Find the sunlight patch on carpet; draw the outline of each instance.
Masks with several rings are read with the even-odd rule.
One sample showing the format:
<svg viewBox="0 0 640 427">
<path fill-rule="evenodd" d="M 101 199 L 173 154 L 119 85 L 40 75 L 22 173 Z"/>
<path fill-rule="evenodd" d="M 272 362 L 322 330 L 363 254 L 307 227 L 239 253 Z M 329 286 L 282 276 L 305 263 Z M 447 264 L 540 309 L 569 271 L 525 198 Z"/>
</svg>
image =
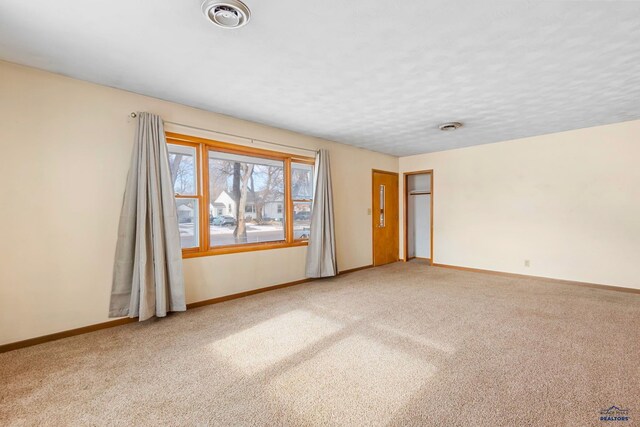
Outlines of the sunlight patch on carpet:
<svg viewBox="0 0 640 427">
<path fill-rule="evenodd" d="M 208 348 L 214 351 L 231 365 L 235 365 L 247 374 L 253 374 L 267 368 L 294 355 L 324 338 L 342 329 L 342 324 L 311 313 L 305 310 L 295 310 L 266 320 L 251 327 L 210 344 Z"/>
</svg>

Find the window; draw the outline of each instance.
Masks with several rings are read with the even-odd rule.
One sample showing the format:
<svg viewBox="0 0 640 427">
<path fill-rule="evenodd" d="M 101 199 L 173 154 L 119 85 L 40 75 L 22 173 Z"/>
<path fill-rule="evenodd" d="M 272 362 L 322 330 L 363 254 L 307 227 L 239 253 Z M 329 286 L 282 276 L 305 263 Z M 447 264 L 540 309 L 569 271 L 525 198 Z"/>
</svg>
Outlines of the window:
<svg viewBox="0 0 640 427">
<path fill-rule="evenodd" d="M 293 214 L 294 216 L 293 221 L 294 239 L 308 239 L 310 230 L 312 200 L 314 185 L 313 186 L 314 172 L 313 165 L 300 163 L 292 163 L 291 172 Z"/>
<path fill-rule="evenodd" d="M 210 225 L 210 243 L 211 247 L 253 243 L 285 241 L 285 234 L 282 207 L 284 199 L 284 161 L 267 159 L 257 157 L 221 152 L 209 148 L 208 152 L 209 184 L 209 193 L 211 200 L 232 199 L 230 216 L 236 221 L 216 220 Z M 280 209 L 273 208 L 280 205 Z"/>
<path fill-rule="evenodd" d="M 200 244 L 199 239 L 199 211 L 200 199 L 198 196 L 198 179 L 196 146 L 169 144 L 169 161 L 176 201 L 179 228 L 182 248 L 198 248 Z"/>
<path fill-rule="evenodd" d="M 306 244 L 309 235 L 313 187 L 313 159 L 309 158 L 171 133 L 167 133 L 171 172 L 174 186 L 183 254 L 188 257 L 292 246 Z"/>
</svg>

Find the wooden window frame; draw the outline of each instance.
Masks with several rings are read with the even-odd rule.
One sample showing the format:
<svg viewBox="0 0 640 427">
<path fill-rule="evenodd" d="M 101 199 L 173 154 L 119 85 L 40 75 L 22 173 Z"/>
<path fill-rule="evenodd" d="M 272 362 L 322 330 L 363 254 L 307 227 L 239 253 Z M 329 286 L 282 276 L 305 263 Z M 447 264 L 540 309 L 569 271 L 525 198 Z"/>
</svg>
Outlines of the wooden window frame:
<svg viewBox="0 0 640 427">
<path fill-rule="evenodd" d="M 224 142 L 193 136 L 170 132 L 165 132 L 168 144 L 196 147 L 197 196 L 188 196 L 176 195 L 175 198 L 197 198 L 199 205 L 199 247 L 182 249 L 183 258 L 188 258 L 265 250 L 302 246 L 308 245 L 308 239 L 294 239 L 293 224 L 293 203 L 291 191 L 291 163 L 315 164 L 315 159 L 303 156 Z M 215 151 L 275 160 L 283 161 L 284 167 L 283 171 L 285 198 L 283 206 L 285 239 L 281 241 L 256 243 L 247 243 L 210 247 L 210 235 L 209 212 L 210 197 L 209 186 L 209 151 Z"/>
</svg>

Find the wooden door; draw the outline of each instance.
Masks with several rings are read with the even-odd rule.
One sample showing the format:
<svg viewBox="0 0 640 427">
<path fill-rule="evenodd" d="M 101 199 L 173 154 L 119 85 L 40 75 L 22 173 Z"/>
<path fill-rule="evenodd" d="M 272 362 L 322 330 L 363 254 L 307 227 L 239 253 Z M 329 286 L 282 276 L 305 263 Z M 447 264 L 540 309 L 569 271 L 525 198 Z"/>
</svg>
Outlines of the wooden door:
<svg viewBox="0 0 640 427">
<path fill-rule="evenodd" d="M 390 172 L 380 171 L 373 170 L 372 177 L 373 192 L 372 196 L 373 256 L 373 264 L 376 266 L 398 261 L 399 241 L 399 225 L 398 221 L 399 209 L 398 184 L 398 174 Z"/>
</svg>

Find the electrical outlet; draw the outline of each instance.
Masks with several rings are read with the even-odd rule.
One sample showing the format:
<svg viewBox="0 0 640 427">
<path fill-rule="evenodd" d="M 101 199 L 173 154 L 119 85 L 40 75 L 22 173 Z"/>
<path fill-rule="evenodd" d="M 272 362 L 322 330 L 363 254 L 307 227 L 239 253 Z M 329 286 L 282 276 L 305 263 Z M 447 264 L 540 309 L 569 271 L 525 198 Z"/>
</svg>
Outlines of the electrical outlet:
<svg viewBox="0 0 640 427">
<path fill-rule="evenodd" d="M 524 266 L 526 267 L 530 267 L 530 260 L 526 259 L 524 261 Z"/>
<path fill-rule="evenodd" d="M 369 208 L 367 210 L 367 215 L 371 215 L 372 214 L 372 210 L 373 209 Z"/>
</svg>

